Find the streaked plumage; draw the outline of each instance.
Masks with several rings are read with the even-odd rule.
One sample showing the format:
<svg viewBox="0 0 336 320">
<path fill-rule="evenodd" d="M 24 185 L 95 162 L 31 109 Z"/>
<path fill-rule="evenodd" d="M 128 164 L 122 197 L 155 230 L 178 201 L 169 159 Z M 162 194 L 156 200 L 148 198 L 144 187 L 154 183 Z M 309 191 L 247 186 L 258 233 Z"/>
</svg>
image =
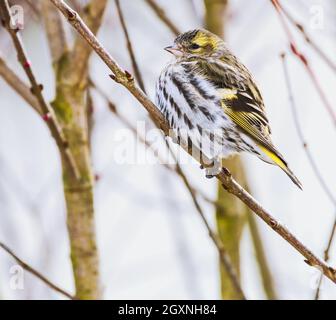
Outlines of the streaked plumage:
<svg viewBox="0 0 336 320">
<path fill-rule="evenodd" d="M 220 38 L 206 30 L 197 29 L 182 34 L 175 39 L 174 46 L 165 48 L 177 57 L 162 72 L 157 83 L 156 92 L 157 105 L 179 137 L 185 141 L 190 140 L 209 157 L 215 160 L 227 157 L 235 153 L 245 151 L 255 154 L 264 161 L 277 165 L 301 188 L 301 184 L 288 167 L 283 157 L 276 149 L 271 140 L 271 132 L 262 97 L 249 71 L 226 47 L 224 43 Z"/>
</svg>

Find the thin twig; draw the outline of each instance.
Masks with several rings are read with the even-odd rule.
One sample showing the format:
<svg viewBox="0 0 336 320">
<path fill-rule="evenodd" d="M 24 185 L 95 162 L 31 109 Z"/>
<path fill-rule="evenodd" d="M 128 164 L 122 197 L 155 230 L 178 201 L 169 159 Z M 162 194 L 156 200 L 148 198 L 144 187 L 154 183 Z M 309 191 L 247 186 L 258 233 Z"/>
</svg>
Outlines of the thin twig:
<svg viewBox="0 0 336 320">
<path fill-rule="evenodd" d="M 309 147 L 304 136 L 302 128 L 300 124 L 299 118 L 291 84 L 289 73 L 286 61 L 286 57 L 285 53 L 282 53 L 281 56 L 287 89 L 289 96 L 290 104 L 297 133 L 308 159 L 310 165 L 315 175 L 326 195 L 336 208 L 336 199 L 331 190 L 324 179 L 314 158 L 309 149 Z M 328 243 L 327 248 L 324 253 L 324 259 L 327 263 L 329 259 L 329 252 L 330 248 L 334 235 L 336 223 L 336 218 L 331 232 L 331 233 L 328 239 Z M 322 275 L 321 275 L 314 299 L 318 300 L 320 291 L 320 287 L 322 282 Z"/>
<path fill-rule="evenodd" d="M 289 45 L 292 53 L 301 61 L 305 68 L 312 81 L 323 104 L 326 110 L 329 114 L 332 120 L 335 127 L 336 127 L 336 114 L 326 96 L 317 78 L 315 73 L 311 67 L 309 62 L 306 56 L 299 50 L 289 29 L 286 23 L 282 14 L 281 8 L 277 0 L 270 0 L 277 12 L 281 23 L 284 29 L 289 41 Z"/>
<path fill-rule="evenodd" d="M 335 72 L 336 72 L 336 64 L 321 50 L 320 45 L 316 44 L 316 43 L 308 34 L 306 30 L 303 25 L 295 20 L 288 10 L 287 10 L 280 4 L 279 0 L 277 0 L 277 4 L 280 9 L 291 23 L 297 28 L 302 35 L 305 40 L 315 51 L 326 64 Z"/>
<path fill-rule="evenodd" d="M 61 154 L 72 170 L 71 171 L 78 180 L 80 176 L 78 169 L 69 148 L 68 144 L 60 126 L 57 121 L 52 108 L 49 105 L 44 98 L 42 92 L 43 86 L 37 82 L 36 78 L 32 70 L 31 62 L 28 58 L 19 34 L 18 35 L 19 29 L 14 29 L 11 25 L 11 15 L 8 0 L 0 1 L 0 7 L 2 15 L 2 21 L 4 26 L 7 30 L 11 37 L 17 52 L 18 60 L 22 66 L 29 80 L 32 87 L 32 93 L 35 95 L 38 102 L 43 113 L 43 118 L 47 123 L 54 138 L 59 148 Z"/>
<path fill-rule="evenodd" d="M 132 66 L 135 77 L 141 89 L 146 93 L 144 82 L 141 76 L 139 68 L 136 60 L 134 51 L 132 46 L 127 27 L 123 14 L 123 12 L 119 0 L 115 0 L 115 2 L 118 14 L 122 28 L 125 38 Z"/>
<path fill-rule="evenodd" d="M 181 33 L 174 23 L 171 20 L 166 14 L 163 8 L 160 7 L 155 0 L 145 0 L 146 2 L 151 8 L 155 13 L 160 20 L 168 27 L 173 34 L 177 36 L 178 35 Z"/>
<path fill-rule="evenodd" d="M 39 272 L 35 269 L 33 268 L 21 259 L 7 246 L 4 243 L 0 242 L 0 247 L 10 255 L 21 267 L 32 274 L 43 282 L 49 287 L 59 293 L 63 295 L 72 300 L 75 300 L 75 297 L 70 294 L 57 286 L 54 284 Z"/>
<path fill-rule="evenodd" d="M 95 51 L 113 73 L 110 77 L 118 83 L 122 85 L 135 97 L 150 114 L 156 125 L 163 130 L 166 135 L 173 135 L 166 120 L 160 111 L 142 91 L 135 85 L 133 77 L 127 72 L 125 72 L 105 49 L 75 11 L 70 8 L 63 0 L 51 0 L 60 11 L 61 11 L 68 21 Z M 245 190 L 235 181 L 227 169 L 224 168 L 216 177 L 221 181 L 224 188 L 229 192 L 235 195 L 240 199 L 267 224 L 284 239 L 296 249 L 300 253 L 306 258 L 305 262 L 311 266 L 320 268 L 327 277 L 336 284 L 336 270 L 329 266 L 323 261 L 316 256 L 285 227 L 281 224 L 265 209 Z M 208 166 L 211 161 L 203 154 L 198 150 L 199 158 L 193 151 L 198 149 L 194 146 L 192 148 L 182 143 L 179 145 L 203 165 Z"/>
<path fill-rule="evenodd" d="M 310 165 L 315 175 L 326 195 L 336 208 L 336 198 L 333 194 L 331 190 L 324 179 L 314 158 L 310 151 L 309 147 L 302 130 L 300 123 L 296 105 L 294 98 L 292 87 L 287 66 L 286 60 L 285 53 L 282 53 L 281 56 L 282 60 L 285 79 L 289 96 L 290 105 L 291 109 L 296 130 L 303 147 L 308 159 Z"/>
</svg>

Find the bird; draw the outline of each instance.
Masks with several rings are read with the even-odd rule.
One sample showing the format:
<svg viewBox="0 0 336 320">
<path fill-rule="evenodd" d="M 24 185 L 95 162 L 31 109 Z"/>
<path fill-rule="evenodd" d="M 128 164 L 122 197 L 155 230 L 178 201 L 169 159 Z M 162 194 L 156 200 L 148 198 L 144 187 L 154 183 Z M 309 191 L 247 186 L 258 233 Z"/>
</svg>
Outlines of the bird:
<svg viewBox="0 0 336 320">
<path fill-rule="evenodd" d="M 156 105 L 163 115 L 177 138 L 177 142 L 195 146 L 203 153 L 212 160 L 212 166 L 207 168 L 206 177 L 213 177 L 221 171 L 221 160 L 238 153 L 247 152 L 255 155 L 265 162 L 280 167 L 301 190 L 303 185 L 290 169 L 285 159 L 272 142 L 270 124 L 266 114 L 264 102 L 260 92 L 250 72 L 229 49 L 224 41 L 218 36 L 205 29 L 195 29 L 182 33 L 176 37 L 173 44 L 164 49 L 173 55 L 173 58 L 162 71 L 156 83 L 155 98 Z"/>
</svg>

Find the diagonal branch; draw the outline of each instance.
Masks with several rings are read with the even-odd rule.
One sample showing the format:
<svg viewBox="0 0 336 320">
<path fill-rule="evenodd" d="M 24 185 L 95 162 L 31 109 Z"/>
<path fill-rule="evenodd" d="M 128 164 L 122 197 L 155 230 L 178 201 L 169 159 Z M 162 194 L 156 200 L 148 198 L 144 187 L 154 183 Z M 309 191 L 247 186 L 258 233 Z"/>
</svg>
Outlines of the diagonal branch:
<svg viewBox="0 0 336 320">
<path fill-rule="evenodd" d="M 173 34 L 177 36 L 178 35 L 181 33 L 174 23 L 168 17 L 165 12 L 164 9 L 159 6 L 155 0 L 145 0 L 146 2 L 155 13 L 160 20 L 168 27 Z"/>
<path fill-rule="evenodd" d="M 122 28 L 126 41 L 127 47 L 132 65 L 133 70 L 135 77 L 138 82 L 140 87 L 143 92 L 147 92 L 145 90 L 144 82 L 141 75 L 139 67 L 136 60 L 134 51 L 131 42 L 126 24 L 121 6 L 119 0 L 115 0 L 115 2 L 118 14 Z"/>
<path fill-rule="evenodd" d="M 46 102 L 42 94 L 43 86 L 37 82 L 37 80 L 32 70 L 31 63 L 28 58 L 18 33 L 19 29 L 13 29 L 10 24 L 11 20 L 11 15 L 8 2 L 9 1 L 5 0 L 0 2 L 0 9 L 2 14 L 3 24 L 9 33 L 11 37 L 18 55 L 18 59 L 24 70 L 29 80 L 32 87 L 32 91 L 35 96 L 42 111 L 43 115 L 58 146 L 62 156 L 68 164 L 74 176 L 78 179 L 79 177 L 79 172 L 75 162 L 71 153 L 64 135 L 51 107 Z"/>
<path fill-rule="evenodd" d="M 295 101 L 289 75 L 285 53 L 281 54 L 286 84 L 289 95 L 290 104 L 296 129 L 308 159 L 308 161 L 322 189 L 326 195 L 335 207 L 336 209 L 336 198 L 324 179 L 316 162 L 314 158 L 309 149 L 300 124 Z M 335 219 L 330 235 L 329 235 L 327 247 L 324 253 L 324 259 L 327 263 L 329 259 L 329 251 L 334 238 L 336 223 L 336 219 Z M 322 277 L 321 275 L 318 285 L 315 296 L 315 300 L 318 300 L 320 291 L 320 287 L 322 282 Z"/>
<path fill-rule="evenodd" d="M 4 243 L 0 242 L 0 248 L 1 248 L 6 252 L 24 269 L 32 274 L 43 282 L 49 287 L 53 290 L 63 295 L 72 300 L 76 299 L 72 295 L 60 288 L 54 284 L 39 272 L 35 269 L 33 268 L 21 259 L 7 246 Z"/>
<path fill-rule="evenodd" d="M 150 114 L 156 125 L 163 130 L 166 135 L 170 135 L 169 125 L 160 111 L 142 91 L 135 85 L 133 77 L 127 72 L 125 72 L 104 48 L 76 12 L 69 7 L 63 0 L 49 0 L 61 11 L 68 21 L 87 42 L 101 58 L 113 73 L 112 79 L 124 86 L 142 105 Z M 237 183 L 226 169 L 223 169 L 216 177 L 220 180 L 224 188 L 229 192 L 235 195 L 240 199 L 267 224 L 284 239 L 296 249 L 300 253 L 305 257 L 305 261 L 308 265 L 321 268 L 323 274 L 336 284 L 336 270 L 329 266 L 323 261 L 316 256 L 301 242 L 285 227 L 278 221 L 265 209 L 245 190 Z M 181 147 L 201 163 L 207 166 L 211 161 L 204 156 L 198 157 L 191 148 L 181 143 Z"/>
<path fill-rule="evenodd" d="M 292 113 L 296 130 L 305 152 L 309 163 L 320 185 L 324 192 L 336 209 L 336 198 L 323 177 L 317 164 L 309 148 L 300 123 L 292 88 L 287 65 L 285 53 L 282 53 L 281 56 L 286 84 L 289 95 L 289 99 Z"/>
</svg>

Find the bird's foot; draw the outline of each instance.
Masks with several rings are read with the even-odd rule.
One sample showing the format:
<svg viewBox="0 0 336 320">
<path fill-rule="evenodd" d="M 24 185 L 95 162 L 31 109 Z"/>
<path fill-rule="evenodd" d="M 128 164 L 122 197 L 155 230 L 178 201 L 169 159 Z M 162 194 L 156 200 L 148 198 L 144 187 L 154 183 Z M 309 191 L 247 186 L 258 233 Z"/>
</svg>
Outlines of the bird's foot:
<svg viewBox="0 0 336 320">
<path fill-rule="evenodd" d="M 217 159 L 215 159 L 211 165 L 211 166 L 205 168 L 206 172 L 205 177 L 206 175 L 206 178 L 210 179 L 216 176 L 220 173 L 222 168 L 221 166 L 221 162 Z"/>
</svg>

